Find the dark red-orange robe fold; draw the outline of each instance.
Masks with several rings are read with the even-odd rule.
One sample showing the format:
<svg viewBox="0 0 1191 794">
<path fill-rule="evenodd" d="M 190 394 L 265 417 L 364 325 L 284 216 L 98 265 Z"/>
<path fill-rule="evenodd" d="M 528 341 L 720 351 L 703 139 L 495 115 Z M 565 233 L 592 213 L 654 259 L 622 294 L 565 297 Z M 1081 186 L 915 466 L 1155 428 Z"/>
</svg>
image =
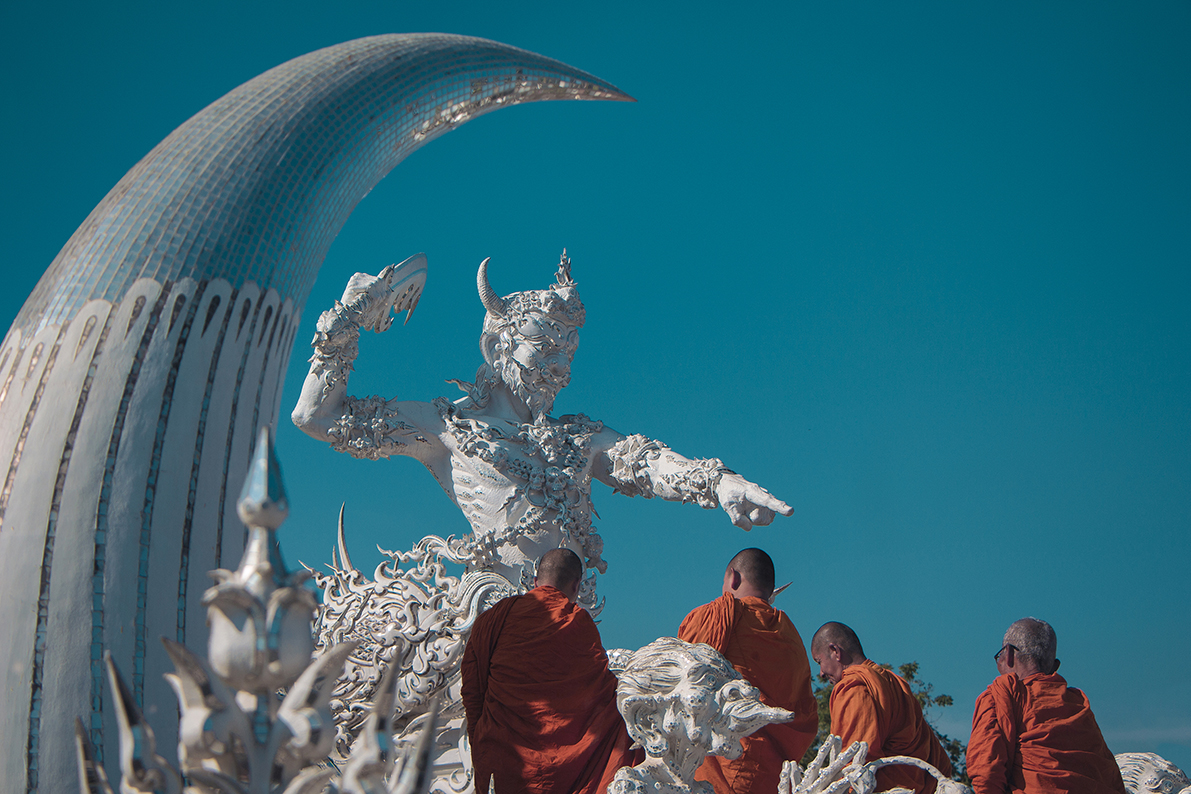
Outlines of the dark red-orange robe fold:
<svg viewBox="0 0 1191 794">
<path fill-rule="evenodd" d="M 477 618 L 462 660 L 462 690 L 475 775 L 475 791 L 487 794 L 491 778 L 498 794 L 602 794 L 620 766 L 631 765 L 643 757 L 629 750 L 630 740 L 615 703 L 616 678 L 611 674 L 598 631 L 590 615 L 554 587 L 541 586 L 523 595 L 505 599 Z"/>
<path fill-rule="evenodd" d="M 845 668 L 840 679 L 833 687 L 830 699 L 831 732 L 840 737 L 845 749 L 856 741 L 866 741 L 869 747 L 867 761 L 892 756 L 904 755 L 927 761 L 949 777 L 952 773 L 951 763 L 935 734 L 925 719 L 920 704 L 903 678 L 867 660 Z M 919 768 L 906 765 L 892 765 L 878 770 L 876 791 L 884 791 L 895 786 L 901 786 L 922 794 L 930 794 L 938 787 L 935 778 Z"/>
<path fill-rule="evenodd" d="M 1103 737 L 1083 691 L 1068 687 L 1059 674 L 1038 674 L 1022 679 L 1012 673 L 995 679 L 976 701 L 972 732 L 967 751 L 967 767 L 975 794 L 1002 794 L 1026 792 L 1041 794 L 1125 794 L 1126 790 L 1117 764 Z"/>
<path fill-rule="evenodd" d="M 759 690 L 764 703 L 794 712 L 795 718 L 790 723 L 768 725 L 742 740 L 743 754 L 735 760 L 709 755 L 696 774 L 696 779 L 710 782 L 717 794 L 771 793 L 776 792 L 783 760 L 799 760 L 814 740 L 818 724 L 817 706 L 812 692 L 810 666 L 801 637 L 787 616 L 763 599 L 750 597 L 740 599 L 727 593 L 714 601 L 693 610 L 680 625 L 678 637 L 691 643 L 706 643 L 722 653 L 742 676 Z"/>
</svg>

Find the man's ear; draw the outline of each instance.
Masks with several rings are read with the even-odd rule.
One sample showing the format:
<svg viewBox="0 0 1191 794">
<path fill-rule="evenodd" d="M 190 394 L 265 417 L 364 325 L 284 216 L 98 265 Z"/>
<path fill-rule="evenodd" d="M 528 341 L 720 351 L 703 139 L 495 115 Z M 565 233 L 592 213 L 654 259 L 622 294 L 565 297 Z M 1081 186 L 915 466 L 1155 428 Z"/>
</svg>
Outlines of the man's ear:
<svg viewBox="0 0 1191 794">
<path fill-rule="evenodd" d="M 742 577 L 739 571 L 738 571 L 730 567 L 730 589 L 734 591 L 738 590 L 742 582 Z"/>
<path fill-rule="evenodd" d="M 491 366 L 495 366 L 496 362 L 501 351 L 501 342 L 499 334 L 485 334 L 481 339 L 481 349 L 484 360 Z"/>
</svg>

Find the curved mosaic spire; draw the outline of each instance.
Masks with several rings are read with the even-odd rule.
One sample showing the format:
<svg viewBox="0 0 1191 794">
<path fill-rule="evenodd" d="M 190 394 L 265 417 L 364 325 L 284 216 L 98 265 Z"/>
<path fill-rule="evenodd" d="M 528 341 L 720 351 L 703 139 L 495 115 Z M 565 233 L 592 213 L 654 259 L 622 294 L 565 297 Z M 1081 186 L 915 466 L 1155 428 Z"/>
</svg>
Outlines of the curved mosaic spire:
<svg viewBox="0 0 1191 794">
<path fill-rule="evenodd" d="M 156 636 L 186 640 L 187 625 L 201 624 L 205 572 L 238 557 L 245 541 L 233 505 L 259 428 L 276 421 L 281 384 L 301 310 L 328 249 L 355 206 L 394 166 L 415 149 L 480 114 L 522 102 L 556 99 L 629 100 L 615 87 L 551 59 L 487 40 L 438 34 L 376 36 L 331 47 L 290 61 L 238 87 L 184 123 L 125 175 L 76 231 L 42 277 L 0 346 L 0 549 L 7 571 L 1 580 L 0 664 L 9 741 L 0 745 L 0 778 L 14 789 L 57 791 L 75 787 L 73 721 L 80 714 L 102 760 L 105 736 L 116 736 L 115 718 L 103 712 L 104 650 L 131 675 L 136 700 L 169 702 L 160 674 L 169 666 Z M 148 715 L 159 731 L 171 732 L 176 714 Z"/>
<path fill-rule="evenodd" d="M 248 281 L 269 285 L 301 307 L 328 247 L 358 202 L 401 160 L 420 146 L 479 115 L 516 103 L 557 99 L 630 100 L 628 96 L 606 82 L 554 60 L 492 41 L 451 35 L 382 35 L 333 46 L 289 61 L 240 86 L 185 122 L 125 175 L 82 224 L 47 270 L 13 324 L 20 329 L 66 321 L 91 297 L 118 301 L 138 277 L 163 280 L 224 278 L 236 286 Z"/>
</svg>

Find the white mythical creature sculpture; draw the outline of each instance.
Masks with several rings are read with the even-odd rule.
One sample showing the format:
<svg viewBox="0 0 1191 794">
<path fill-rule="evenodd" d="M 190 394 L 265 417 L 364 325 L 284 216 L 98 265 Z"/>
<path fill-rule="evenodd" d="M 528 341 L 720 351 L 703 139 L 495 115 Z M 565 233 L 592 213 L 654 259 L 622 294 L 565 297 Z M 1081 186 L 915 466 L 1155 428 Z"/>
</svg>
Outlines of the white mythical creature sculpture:
<svg viewBox="0 0 1191 794">
<path fill-rule="evenodd" d="M 617 704 L 632 739 L 646 751 L 647 759 L 637 766 L 620 768 L 608 789 L 609 794 L 712 794 L 710 783 L 694 780 L 694 774 L 708 753 L 734 759 L 743 751 L 740 739 L 771 723 L 788 721 L 794 716 L 791 712 L 762 704 L 759 691 L 741 677 L 723 656 L 708 645 L 689 643 L 665 636 L 635 652 L 618 675 Z"/>
<path fill-rule="evenodd" d="M 1191 779 L 1180 769 L 1155 753 L 1121 753 L 1114 756 L 1121 770 L 1126 789 L 1132 794 L 1191 794 Z"/>
<path fill-rule="evenodd" d="M 290 574 L 281 557 L 275 532 L 289 512 L 280 473 L 264 429 L 237 507 L 250 533 L 238 569 L 212 571 L 217 583 L 204 594 L 210 632 L 206 661 L 181 644 L 162 638 L 176 671 L 166 676 L 179 697 L 178 769 L 157 751 L 154 733 L 108 653 L 105 658 L 120 734 L 120 791 L 125 794 L 421 794 L 426 791 L 437 706 L 430 702 L 425 726 L 410 752 L 394 752 L 390 719 L 398 680 L 394 667 L 384 673 L 358 740 L 339 768 L 327 762 L 334 747 L 330 702 L 334 683 L 355 643 L 338 644 L 313 658 L 312 622 L 317 605 L 312 592 L 300 585 L 310 576 L 306 571 Z M 114 794 L 102 765 L 96 763 L 87 731 L 75 720 L 80 790 L 84 794 Z"/>
<path fill-rule="evenodd" d="M 457 703 L 458 660 L 476 614 L 504 596 L 523 591 L 533 562 L 550 549 L 563 546 L 578 553 L 587 570 L 578 602 L 596 614 L 595 573 L 606 571 L 601 540 L 592 523 L 591 485 L 594 478 L 627 495 L 660 498 L 724 509 L 734 524 L 746 530 L 792 512 L 788 505 L 725 467 L 719 459 L 689 459 L 644 436 L 622 434 L 582 414 L 550 416 L 555 397 L 567 383 L 585 313 L 564 251 L 553 286 L 499 297 L 488 282 L 486 258 L 477 275 L 479 296 L 486 312 L 480 343 L 483 361 L 473 382 L 453 381 L 466 395 L 453 402 L 442 397 L 426 402 L 349 397 L 347 387 L 362 330 L 387 331 L 395 313 L 412 312 L 425 285 L 426 257 L 415 256 L 374 276 L 357 272 L 349 281 L 341 300 L 319 317 L 310 370 L 291 418 L 305 432 L 352 456 L 373 459 L 403 454 L 421 461 L 471 524 L 472 534 L 462 539 L 426 537 L 409 552 L 385 552 L 388 558 L 371 581 L 352 567 L 343 542 L 331 575 L 316 579 L 325 592 L 319 645 L 355 638 L 363 643 L 348 662 L 349 680 L 335 693 L 342 748 L 350 743 L 386 662 L 396 660 L 403 668 L 397 706 L 398 725 L 415 726 L 429 696 L 446 689 L 443 717 L 456 722 L 439 740 L 444 748 L 454 741 L 465 765 L 467 756 Z M 463 565 L 462 577 L 446 576 L 444 563 Z M 468 785 L 464 775 L 455 777 L 451 789 Z"/>
</svg>

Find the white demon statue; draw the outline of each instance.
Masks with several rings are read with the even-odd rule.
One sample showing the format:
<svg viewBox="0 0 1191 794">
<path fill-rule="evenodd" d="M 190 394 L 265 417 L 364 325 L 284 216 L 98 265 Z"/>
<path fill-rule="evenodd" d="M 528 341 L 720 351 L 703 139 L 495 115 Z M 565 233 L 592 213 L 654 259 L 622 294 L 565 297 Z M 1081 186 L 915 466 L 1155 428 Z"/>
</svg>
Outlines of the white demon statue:
<svg viewBox="0 0 1191 794">
<path fill-rule="evenodd" d="M 324 593 L 319 644 L 324 647 L 351 639 L 360 642 L 336 699 L 342 750 L 361 726 L 383 667 L 392 660 L 404 670 L 398 692 L 396 725 L 415 730 L 432 694 L 444 691 L 443 718 L 452 720 L 460 654 L 475 616 L 500 598 L 522 591 L 532 579 L 532 563 L 549 549 L 564 546 L 578 553 L 587 570 L 578 601 L 596 614 L 595 575 L 606 571 L 601 540 L 592 524 L 591 485 L 593 478 L 628 496 L 654 497 L 724 509 L 733 523 L 746 530 L 792 512 L 787 504 L 725 467 L 719 459 L 689 459 L 644 436 L 622 434 L 582 414 L 550 416 L 556 395 L 567 385 L 585 314 L 564 250 L 553 286 L 499 297 L 489 284 L 486 258 L 478 270 L 478 293 L 486 312 L 480 343 L 483 361 L 473 382 L 452 380 L 465 394 L 454 402 L 442 397 L 426 402 L 351 397 L 346 393 L 361 330 L 386 331 L 397 313 L 414 310 L 426 280 L 426 258 L 419 254 L 374 276 L 357 272 L 349 281 L 341 300 L 319 317 L 310 370 L 291 418 L 305 432 L 352 456 L 373 459 L 405 454 L 422 462 L 468 520 L 473 534 L 462 538 L 427 536 L 407 552 L 391 552 L 370 581 L 350 564 L 341 524 L 338 558 L 330 575 L 315 576 Z M 455 741 L 460 759 L 467 759 L 464 733 L 456 729 L 452 736 L 440 735 L 443 747 Z M 449 788 L 466 787 L 466 760 Z M 462 577 L 447 576 L 444 562 L 463 565 Z"/>
<path fill-rule="evenodd" d="M 479 296 L 487 311 L 480 341 L 484 361 L 473 383 L 453 380 L 467 395 L 453 402 L 441 397 L 430 402 L 354 398 L 347 395 L 347 378 L 357 354 L 360 328 L 385 331 L 392 323 L 391 312 L 412 311 L 424 285 L 427 260 L 420 254 L 373 277 L 359 272 L 351 278 L 341 301 L 319 318 L 310 370 L 291 418 L 306 433 L 356 457 L 378 458 L 404 454 L 422 462 L 467 518 L 477 538 L 490 540 L 496 554 L 491 569 L 517 582 L 523 563 L 563 544 L 581 555 L 588 568 L 604 572 L 600 540 L 591 523 L 591 481 L 594 477 L 622 493 L 720 507 L 743 529 L 770 523 L 776 511 L 789 516 L 791 507 L 723 466 L 719 459 L 691 460 L 670 450 L 664 443 L 638 435 L 626 436 L 582 414 L 553 417 L 549 415 L 558 392 L 567 385 L 585 313 L 564 252 L 554 286 L 499 297 L 488 283 L 486 258 L 478 271 Z"/>
</svg>

